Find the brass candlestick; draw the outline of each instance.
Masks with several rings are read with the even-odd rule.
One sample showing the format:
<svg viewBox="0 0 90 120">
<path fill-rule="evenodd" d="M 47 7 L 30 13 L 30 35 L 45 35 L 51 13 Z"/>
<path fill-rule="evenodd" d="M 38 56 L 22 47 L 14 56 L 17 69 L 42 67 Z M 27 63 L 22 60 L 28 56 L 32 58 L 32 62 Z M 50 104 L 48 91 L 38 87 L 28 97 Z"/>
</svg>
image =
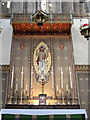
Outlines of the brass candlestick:
<svg viewBox="0 0 90 120">
<path fill-rule="evenodd" d="M 58 99 L 58 104 L 57 102 L 58 106 L 60 104 L 59 101 L 59 90 L 57 91 Z"/>
<path fill-rule="evenodd" d="M 10 96 L 10 100 L 8 104 L 12 104 L 12 96 Z"/>
<path fill-rule="evenodd" d="M 75 98 L 75 104 L 79 104 L 80 105 L 77 95 Z"/>
<path fill-rule="evenodd" d="M 76 85 L 75 87 L 74 90 L 75 88 L 74 98 L 75 100 L 74 101 L 76 105 L 77 103 L 80 104 L 78 100 L 78 96 L 76 94 L 76 89 L 77 91 L 76 87 L 77 89 Z"/>
<path fill-rule="evenodd" d="M 71 90 L 67 89 L 67 104 L 70 105 L 70 91 Z"/>
<path fill-rule="evenodd" d="M 19 91 L 15 90 L 16 96 L 15 104 L 19 103 L 18 102 L 17 99 L 17 92 Z"/>
<path fill-rule="evenodd" d="M 61 90 L 59 90 L 59 98 L 60 96 L 59 100 L 60 105 L 61 103 Z"/>
<path fill-rule="evenodd" d="M 12 89 L 10 89 L 10 99 L 8 104 L 12 104 Z"/>
<path fill-rule="evenodd" d="M 27 104 L 27 90 L 25 90 L 25 104 Z"/>
<path fill-rule="evenodd" d="M 33 105 L 33 88 L 31 88 L 31 105 Z"/>
<path fill-rule="evenodd" d="M 22 106 L 23 103 L 23 99 L 22 101 L 23 94 L 22 96 L 23 92 L 21 89 L 21 98 L 20 103 Z"/>
<path fill-rule="evenodd" d="M 54 105 L 54 86 L 52 89 L 52 105 Z"/>
<path fill-rule="evenodd" d="M 62 101 L 61 105 L 66 105 L 64 98 L 64 90 L 62 90 Z"/>
<path fill-rule="evenodd" d="M 72 105 L 73 105 L 77 104 L 75 102 L 74 94 L 74 90 L 73 89 L 71 90 L 72 94 L 71 92 L 72 96 Z"/>
</svg>

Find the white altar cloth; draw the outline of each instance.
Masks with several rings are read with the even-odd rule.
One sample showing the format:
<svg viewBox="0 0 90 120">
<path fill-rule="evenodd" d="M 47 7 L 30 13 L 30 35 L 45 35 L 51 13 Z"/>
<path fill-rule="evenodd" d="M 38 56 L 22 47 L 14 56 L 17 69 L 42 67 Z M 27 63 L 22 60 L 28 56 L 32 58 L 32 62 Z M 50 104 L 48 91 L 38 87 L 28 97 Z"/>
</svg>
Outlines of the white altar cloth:
<svg viewBox="0 0 90 120">
<path fill-rule="evenodd" d="M 85 118 L 87 118 L 87 114 L 85 109 L 1 109 L 1 115 L 4 114 L 14 114 L 27 115 L 66 115 L 79 114 L 85 114 Z"/>
</svg>

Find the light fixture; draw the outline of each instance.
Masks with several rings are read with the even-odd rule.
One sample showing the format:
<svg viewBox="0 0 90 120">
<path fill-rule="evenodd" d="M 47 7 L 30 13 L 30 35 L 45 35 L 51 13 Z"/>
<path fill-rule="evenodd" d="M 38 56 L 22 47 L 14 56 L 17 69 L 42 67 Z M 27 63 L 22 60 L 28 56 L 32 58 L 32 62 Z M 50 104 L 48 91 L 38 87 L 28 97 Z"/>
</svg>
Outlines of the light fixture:
<svg viewBox="0 0 90 120">
<path fill-rule="evenodd" d="M 39 11 L 38 11 L 32 15 L 32 20 L 35 22 L 37 22 L 37 24 L 39 27 L 40 29 L 46 21 L 48 21 L 49 16 L 47 16 L 49 15 L 41 10 Z"/>
</svg>

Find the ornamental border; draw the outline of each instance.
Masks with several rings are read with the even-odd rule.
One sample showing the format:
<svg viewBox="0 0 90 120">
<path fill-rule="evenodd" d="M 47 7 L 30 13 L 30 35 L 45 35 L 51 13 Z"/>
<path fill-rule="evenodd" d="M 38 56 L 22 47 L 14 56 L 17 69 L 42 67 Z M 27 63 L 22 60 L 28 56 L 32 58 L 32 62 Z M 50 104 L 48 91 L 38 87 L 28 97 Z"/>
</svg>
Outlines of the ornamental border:
<svg viewBox="0 0 90 120">
<path fill-rule="evenodd" d="M 90 65 L 75 65 L 75 70 L 77 71 L 81 71 L 79 70 L 84 71 L 90 71 Z"/>
<path fill-rule="evenodd" d="M 0 65 L 0 71 L 9 71 L 10 69 L 10 65 Z"/>
<path fill-rule="evenodd" d="M 86 71 L 84 70 L 90 71 L 90 65 L 75 65 L 74 67 L 76 71 L 80 71 L 81 70 Z M 0 65 L 0 71 L 9 71 L 10 69 L 10 65 Z"/>
</svg>

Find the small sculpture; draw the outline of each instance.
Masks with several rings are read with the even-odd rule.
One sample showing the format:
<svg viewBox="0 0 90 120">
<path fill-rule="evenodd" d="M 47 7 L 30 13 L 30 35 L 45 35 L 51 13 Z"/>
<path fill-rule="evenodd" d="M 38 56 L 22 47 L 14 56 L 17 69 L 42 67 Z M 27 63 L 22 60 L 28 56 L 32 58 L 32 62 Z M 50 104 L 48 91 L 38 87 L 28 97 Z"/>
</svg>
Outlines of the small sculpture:
<svg viewBox="0 0 90 120">
<path fill-rule="evenodd" d="M 81 35 L 84 35 L 85 39 L 86 37 L 88 41 L 89 40 L 90 34 L 90 24 L 85 24 L 81 26 L 80 27 L 80 31 Z"/>
<path fill-rule="evenodd" d="M 32 18 L 34 22 L 37 22 L 37 24 L 39 27 L 40 28 L 43 26 L 44 22 L 48 21 L 48 17 L 49 18 L 47 13 L 46 13 L 41 10 L 39 11 L 38 11 L 32 15 Z"/>
</svg>

